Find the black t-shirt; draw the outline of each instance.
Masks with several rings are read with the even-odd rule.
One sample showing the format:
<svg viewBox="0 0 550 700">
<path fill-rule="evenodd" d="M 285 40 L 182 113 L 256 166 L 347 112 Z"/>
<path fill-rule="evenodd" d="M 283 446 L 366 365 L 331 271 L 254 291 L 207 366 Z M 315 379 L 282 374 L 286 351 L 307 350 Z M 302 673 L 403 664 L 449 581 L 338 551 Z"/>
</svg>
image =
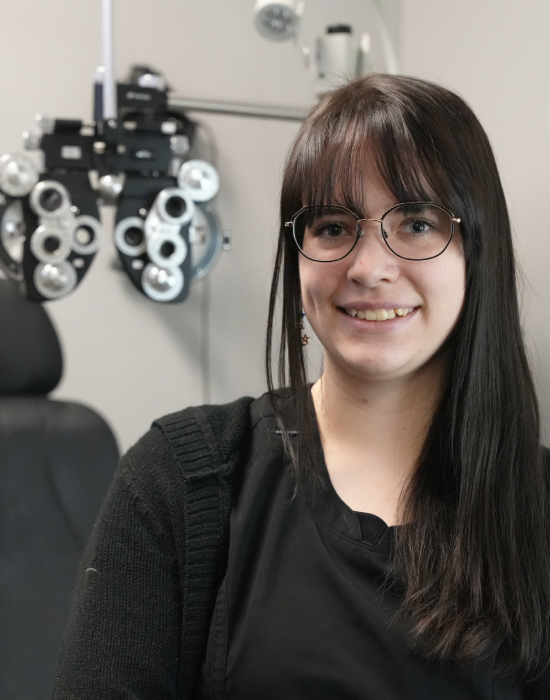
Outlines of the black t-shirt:
<svg viewBox="0 0 550 700">
<path fill-rule="evenodd" d="M 408 645 L 404 627 L 397 614 L 401 594 L 398 583 L 387 577 L 395 530 L 373 514 L 355 514 L 336 494 L 328 476 L 319 439 L 315 458 L 323 475 L 325 489 L 302 488 L 294 495 L 295 485 L 284 458 L 282 442 L 269 401 L 264 396 L 252 405 L 252 434 L 248 461 L 232 514 L 227 572 L 218 593 L 203 671 L 202 693 L 205 700 L 394 700 L 523 700 L 525 693 L 508 679 L 494 678 L 494 656 L 473 663 L 443 665 L 426 661 Z"/>
</svg>

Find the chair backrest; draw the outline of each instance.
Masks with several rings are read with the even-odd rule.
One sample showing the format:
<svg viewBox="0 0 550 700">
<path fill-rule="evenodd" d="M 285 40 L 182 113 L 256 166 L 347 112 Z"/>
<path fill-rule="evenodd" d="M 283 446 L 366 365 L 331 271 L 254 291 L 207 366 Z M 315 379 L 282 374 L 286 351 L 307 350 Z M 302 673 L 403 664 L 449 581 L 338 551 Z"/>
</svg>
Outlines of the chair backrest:
<svg viewBox="0 0 550 700">
<path fill-rule="evenodd" d="M 80 558 L 118 462 L 118 450 L 114 436 L 105 421 L 93 410 L 81 404 L 51 400 L 47 395 L 58 383 L 62 370 L 62 355 L 57 336 L 45 309 L 21 297 L 12 283 L 0 279 L 0 699 L 5 700 L 49 700 L 64 626 Z"/>
</svg>

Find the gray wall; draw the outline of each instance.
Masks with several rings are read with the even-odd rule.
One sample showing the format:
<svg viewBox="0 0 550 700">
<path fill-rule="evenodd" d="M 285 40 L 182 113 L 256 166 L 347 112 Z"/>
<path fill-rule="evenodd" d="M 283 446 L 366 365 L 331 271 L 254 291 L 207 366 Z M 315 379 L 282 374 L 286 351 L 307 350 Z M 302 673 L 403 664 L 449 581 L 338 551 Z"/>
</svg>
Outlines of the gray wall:
<svg viewBox="0 0 550 700">
<path fill-rule="evenodd" d="M 545 0 L 459 0 L 390 0 L 389 9 L 399 33 L 403 71 L 443 83 L 461 93 L 478 113 L 495 147 L 513 217 L 520 258 L 527 279 L 525 317 L 545 417 L 550 416 L 549 327 L 546 300 L 549 291 L 548 250 L 550 246 L 545 205 L 548 195 L 549 115 L 547 29 L 550 24 L 550 7 Z M 123 274 L 113 268 L 114 248 L 108 239 L 83 284 L 68 298 L 48 305 L 63 341 L 66 362 L 64 378 L 55 396 L 79 400 L 94 406 L 112 423 L 122 448 L 126 448 L 147 428 L 153 417 L 205 399 L 201 376 L 201 331 L 204 327 L 204 283 L 197 283 L 184 305 L 157 305 L 136 293 Z M 296 131 L 296 124 L 216 116 L 199 116 L 216 133 L 222 188 L 216 204 L 224 226 L 234 232 L 234 250 L 225 254 L 208 279 L 211 303 L 208 320 L 211 363 L 211 399 L 217 402 L 263 391 L 262 358 L 268 287 L 276 233 L 278 188 L 284 155 Z M 178 94 L 194 97 L 286 104 L 302 106 L 313 103 L 312 81 L 293 44 L 274 45 L 258 36 L 252 25 L 253 0 L 115 0 L 116 60 L 120 78 L 132 63 L 149 63 L 163 70 Z M 69 0 L 3 0 L 4 11 L 0 25 L 0 86 L 4 104 L 0 116 L 0 153 L 21 150 L 20 132 L 32 126 L 35 112 L 82 119 L 91 116 L 91 76 L 101 62 L 100 3 Z M 367 0 L 307 0 L 302 38 L 308 46 L 328 23 L 349 21 L 357 31 L 371 31 L 376 68 L 384 68 L 371 5 Z"/>
</svg>

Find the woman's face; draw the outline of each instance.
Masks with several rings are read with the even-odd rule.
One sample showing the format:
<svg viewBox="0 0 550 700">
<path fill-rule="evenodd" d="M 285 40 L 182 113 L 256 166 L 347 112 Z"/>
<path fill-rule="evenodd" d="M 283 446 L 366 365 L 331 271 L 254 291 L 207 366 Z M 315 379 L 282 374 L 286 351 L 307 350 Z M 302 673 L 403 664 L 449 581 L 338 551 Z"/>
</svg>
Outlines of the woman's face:
<svg viewBox="0 0 550 700">
<path fill-rule="evenodd" d="M 364 235 L 350 254 L 338 262 L 321 263 L 299 256 L 302 302 L 307 318 L 325 348 L 325 365 L 359 378 L 381 380 L 407 376 L 429 363 L 449 335 L 457 320 L 464 301 L 465 265 L 460 236 L 456 229 L 451 243 L 442 255 L 431 260 L 413 261 L 401 259 L 390 251 L 381 237 L 379 222 L 366 222 Z M 366 177 L 366 217 L 379 218 L 398 201 L 378 176 Z M 386 320 L 363 320 L 359 316 L 376 312 L 378 318 L 390 317 Z"/>
</svg>

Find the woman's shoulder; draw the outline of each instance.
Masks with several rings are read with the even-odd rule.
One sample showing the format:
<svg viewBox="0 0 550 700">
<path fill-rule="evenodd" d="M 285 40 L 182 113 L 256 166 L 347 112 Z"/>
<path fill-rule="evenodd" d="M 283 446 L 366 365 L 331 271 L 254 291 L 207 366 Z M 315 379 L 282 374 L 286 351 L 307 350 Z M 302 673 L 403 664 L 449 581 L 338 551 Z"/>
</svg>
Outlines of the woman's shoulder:
<svg viewBox="0 0 550 700">
<path fill-rule="evenodd" d="M 201 484 L 215 483 L 218 490 L 223 490 L 222 479 L 209 477 L 230 477 L 241 460 L 242 451 L 246 447 L 250 421 L 250 406 L 254 400 L 248 396 L 227 404 L 194 406 L 164 416 L 154 421 L 151 427 L 122 457 L 110 490 L 108 501 L 112 501 L 114 510 L 118 512 L 120 503 L 134 503 L 132 507 L 152 517 L 162 530 L 169 527 L 168 522 L 179 522 L 182 510 L 191 498 L 200 498 Z"/>
<path fill-rule="evenodd" d="M 122 458 L 121 466 L 129 469 L 137 476 L 147 475 L 155 480 L 177 476 L 181 477 L 199 475 L 216 467 L 226 466 L 237 458 L 240 447 L 249 429 L 251 422 L 251 405 L 255 400 L 250 397 L 242 397 L 228 404 L 192 406 L 161 417 L 154 421 L 151 427 Z"/>
</svg>

